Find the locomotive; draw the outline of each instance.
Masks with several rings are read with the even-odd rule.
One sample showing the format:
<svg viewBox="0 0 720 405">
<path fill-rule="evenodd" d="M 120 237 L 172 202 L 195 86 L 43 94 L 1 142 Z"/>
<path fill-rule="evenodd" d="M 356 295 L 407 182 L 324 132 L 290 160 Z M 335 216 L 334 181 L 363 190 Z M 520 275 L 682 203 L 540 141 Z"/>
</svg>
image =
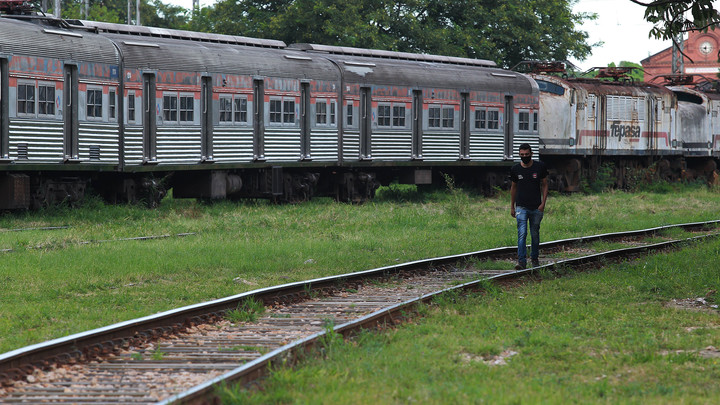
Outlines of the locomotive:
<svg viewBox="0 0 720 405">
<path fill-rule="evenodd" d="M 710 182 L 717 182 L 717 160 L 720 149 L 720 97 L 717 93 L 699 91 L 677 82 L 678 77 L 667 76 L 665 86 L 641 82 L 636 84 L 626 76 L 630 68 L 622 67 L 599 68 L 597 79 L 571 78 L 556 73 L 564 72 L 564 66 L 557 63 L 533 62 L 530 75 L 540 87 L 540 156 L 552 169 L 550 180 L 556 190 L 575 191 L 580 189 L 582 179 L 591 179 L 604 164 L 612 168 L 616 187 L 624 187 L 637 180 L 636 176 L 652 174 L 652 179 L 669 181 L 701 179 Z M 684 84 L 690 83 L 685 76 Z"/>
<path fill-rule="evenodd" d="M 110 201 L 139 201 L 154 205 L 171 189 L 174 197 L 207 199 L 268 198 L 280 201 L 302 201 L 317 195 L 332 196 L 341 201 L 359 202 L 372 198 L 378 186 L 395 181 L 412 184 L 433 184 L 446 175 L 487 187 L 501 186 L 509 167 L 516 158 L 513 145 L 529 142 L 537 152 L 539 91 L 535 81 L 525 75 L 499 68 L 492 61 L 307 44 L 287 45 L 280 41 L 85 21 L 71 21 L 26 14 L 0 17 L 0 209 L 41 207 L 60 201 L 78 201 L 89 187 Z"/>
<path fill-rule="evenodd" d="M 377 187 L 395 182 L 420 185 L 441 184 L 447 174 L 460 183 L 489 191 L 506 183 L 509 166 L 518 161 L 517 144 L 526 143 L 551 167 L 551 185 L 557 190 L 574 191 L 604 163 L 613 163 L 620 187 L 633 169 L 652 167 L 660 178 L 715 178 L 720 142 L 720 97 L 683 87 L 618 81 L 604 82 L 558 77 L 549 69 L 525 73 L 499 68 L 492 61 L 311 44 L 287 45 L 281 41 L 47 17 L 20 10 L 0 16 L 0 209 L 24 209 L 80 200 L 89 188 L 111 202 L 142 202 L 156 206 L 170 188 L 175 198 L 221 199 L 262 198 L 288 202 L 304 201 L 316 196 L 331 196 L 340 201 L 361 202 L 372 198 Z M 25 3 L 15 0 L 1 3 L 15 11 Z"/>
</svg>

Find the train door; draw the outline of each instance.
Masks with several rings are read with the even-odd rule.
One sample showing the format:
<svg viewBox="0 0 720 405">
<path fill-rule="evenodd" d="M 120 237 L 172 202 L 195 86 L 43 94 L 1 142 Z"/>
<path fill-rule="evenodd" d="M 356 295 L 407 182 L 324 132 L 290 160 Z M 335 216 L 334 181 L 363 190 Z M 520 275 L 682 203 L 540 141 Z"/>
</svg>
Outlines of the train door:
<svg viewBox="0 0 720 405">
<path fill-rule="evenodd" d="M 656 101 L 654 97 L 651 96 L 646 99 L 647 105 L 646 130 L 648 134 L 647 143 L 647 147 L 649 153 L 650 151 L 652 155 L 657 148 L 657 133 L 656 125 L 657 105 Z"/>
<path fill-rule="evenodd" d="M 460 137 L 460 159 L 469 159 L 470 155 L 470 118 L 469 97 L 469 93 L 461 93 L 461 128 Z"/>
<path fill-rule="evenodd" d="M 0 160 L 9 160 L 9 69 L 8 71 L 9 62 L 6 57 L 0 57 Z"/>
<path fill-rule="evenodd" d="M 371 151 L 372 121 L 371 87 L 365 87 L 361 88 L 360 113 L 360 159 L 371 159 L 372 157 Z"/>
<path fill-rule="evenodd" d="M 301 115 L 300 119 L 301 135 L 301 159 L 311 159 L 311 121 L 311 117 L 309 113 L 310 109 L 310 82 L 301 82 L 301 102 L 300 109 Z"/>
<path fill-rule="evenodd" d="M 212 99 L 212 77 L 203 75 L 202 80 L 201 93 L 201 162 L 213 162 L 213 142 Z"/>
<path fill-rule="evenodd" d="M 421 160 L 422 158 L 422 117 L 423 105 L 422 90 L 413 90 L 413 105 L 412 140 L 412 159 Z"/>
<path fill-rule="evenodd" d="M 605 150 L 607 146 L 607 95 L 599 95 L 598 100 L 598 118 L 599 127 L 595 137 L 595 144 L 592 149 L 599 150 Z"/>
<path fill-rule="evenodd" d="M 65 163 L 66 162 L 79 160 L 78 134 L 78 103 L 79 99 L 78 80 L 78 69 L 76 65 L 66 63 L 64 69 L 64 100 L 63 117 L 64 121 L 63 134 L 63 150 Z"/>
<path fill-rule="evenodd" d="M 264 97 L 264 79 L 254 79 L 253 88 L 253 157 L 254 160 L 264 160 Z"/>
<path fill-rule="evenodd" d="M 156 149 L 157 145 L 156 132 L 157 124 L 155 108 L 156 100 L 156 90 L 155 73 L 144 73 L 143 76 L 143 123 L 143 163 L 150 163 L 157 162 L 157 153 Z"/>
<path fill-rule="evenodd" d="M 505 96 L 504 119 L 504 151 L 505 159 L 513 160 L 513 125 L 514 101 L 512 96 Z"/>
</svg>

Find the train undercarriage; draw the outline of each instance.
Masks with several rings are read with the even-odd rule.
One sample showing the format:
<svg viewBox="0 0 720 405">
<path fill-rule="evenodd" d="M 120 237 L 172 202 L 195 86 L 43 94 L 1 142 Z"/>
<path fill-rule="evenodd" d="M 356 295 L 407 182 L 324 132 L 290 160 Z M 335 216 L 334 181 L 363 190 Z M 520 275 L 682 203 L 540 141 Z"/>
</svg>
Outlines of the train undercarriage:
<svg viewBox="0 0 720 405">
<path fill-rule="evenodd" d="M 664 181 L 669 183 L 681 181 L 686 182 L 703 181 L 711 185 L 718 184 L 720 177 L 716 160 L 710 156 L 698 157 L 668 156 L 654 157 L 616 156 L 604 156 L 595 155 L 591 156 L 569 158 L 562 156 L 542 156 L 541 158 L 549 167 L 549 185 L 551 190 L 562 192 L 577 192 L 594 182 L 603 182 L 609 187 L 620 189 L 631 189 L 640 184 L 660 181 Z"/>
</svg>

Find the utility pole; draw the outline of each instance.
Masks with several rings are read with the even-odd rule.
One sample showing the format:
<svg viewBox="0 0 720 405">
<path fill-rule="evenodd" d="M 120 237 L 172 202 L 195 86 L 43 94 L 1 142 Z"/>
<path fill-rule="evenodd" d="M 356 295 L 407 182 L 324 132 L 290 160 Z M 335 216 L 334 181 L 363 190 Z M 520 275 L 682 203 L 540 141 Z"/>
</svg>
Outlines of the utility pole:
<svg viewBox="0 0 720 405">
<path fill-rule="evenodd" d="M 684 45 L 683 34 L 678 32 L 678 34 L 673 42 L 672 51 L 672 74 L 684 74 L 684 60 L 683 53 Z"/>
</svg>

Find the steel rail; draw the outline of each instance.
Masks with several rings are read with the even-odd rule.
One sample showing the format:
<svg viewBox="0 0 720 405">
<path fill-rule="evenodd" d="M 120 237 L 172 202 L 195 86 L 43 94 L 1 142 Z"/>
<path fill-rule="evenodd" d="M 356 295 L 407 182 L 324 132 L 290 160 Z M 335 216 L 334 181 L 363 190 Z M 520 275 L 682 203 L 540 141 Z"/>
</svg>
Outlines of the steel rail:
<svg viewBox="0 0 720 405">
<path fill-rule="evenodd" d="M 34 368 L 45 369 L 51 362 L 66 363 L 82 357 L 93 358 L 101 354 L 110 352 L 128 339 L 158 337 L 189 324 L 199 323 L 235 308 L 246 299 L 253 298 L 265 303 L 271 303 L 280 297 L 305 297 L 307 290 L 331 287 L 344 282 L 350 282 L 373 276 L 381 275 L 386 276 L 409 270 L 443 265 L 465 259 L 480 259 L 514 254 L 516 246 L 495 248 L 467 253 L 420 260 L 368 270 L 269 287 L 243 293 L 207 302 L 187 306 L 136 319 L 130 320 L 24 347 L 0 355 L 0 381 L 31 373 Z M 690 229 L 711 227 L 720 224 L 720 220 L 661 226 L 639 230 L 580 237 L 542 243 L 542 248 L 554 248 L 559 246 L 590 242 L 599 240 L 652 234 L 674 228 Z"/>
<path fill-rule="evenodd" d="M 360 330 L 376 327 L 395 320 L 404 318 L 418 306 L 448 292 L 469 289 L 476 289 L 488 280 L 493 281 L 516 278 L 544 270 L 554 270 L 560 267 L 569 267 L 585 265 L 603 260 L 630 256 L 670 248 L 679 245 L 719 236 L 720 233 L 710 234 L 640 246 L 612 250 L 586 256 L 562 260 L 533 268 L 508 272 L 460 284 L 420 296 L 374 312 L 352 321 L 334 327 L 332 332 L 348 336 Z M 160 405 L 179 404 L 201 404 L 212 403 L 213 391 L 221 384 L 246 384 L 267 374 L 270 367 L 295 356 L 299 351 L 307 351 L 318 343 L 329 332 L 321 331 L 305 338 L 292 342 L 211 380 L 159 402 Z M 636 237 L 637 230 L 626 233 Z M 590 240 L 597 240 L 596 235 Z M 550 244 L 559 242 L 553 240 Z"/>
</svg>

